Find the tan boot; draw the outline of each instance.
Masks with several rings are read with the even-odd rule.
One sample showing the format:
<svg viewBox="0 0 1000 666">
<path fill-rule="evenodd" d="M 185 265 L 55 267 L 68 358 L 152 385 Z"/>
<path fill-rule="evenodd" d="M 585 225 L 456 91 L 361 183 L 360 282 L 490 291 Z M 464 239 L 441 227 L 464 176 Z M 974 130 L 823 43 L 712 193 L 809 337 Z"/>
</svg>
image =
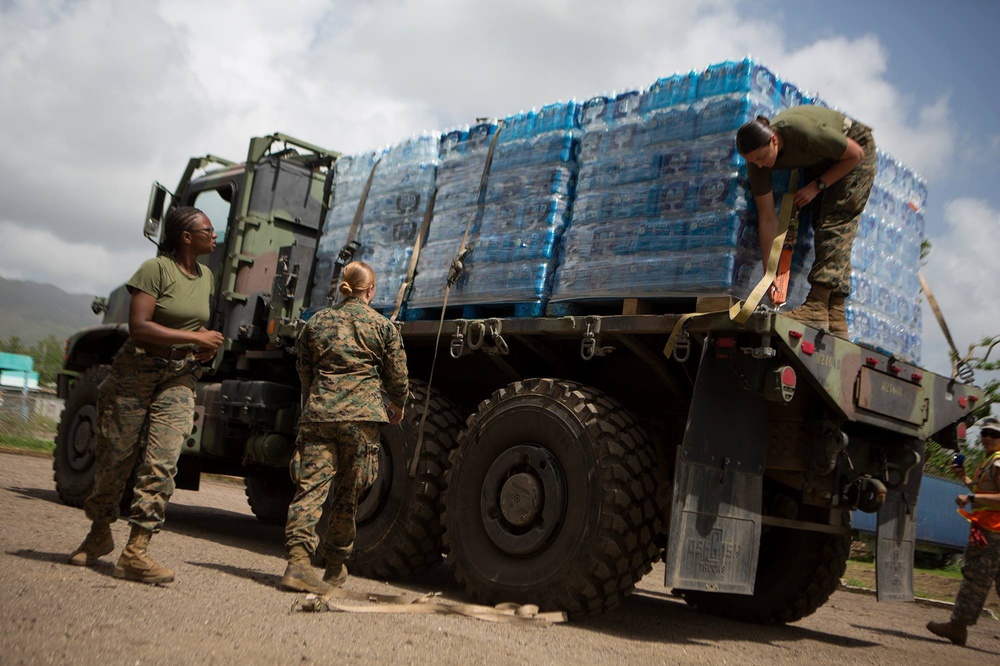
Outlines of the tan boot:
<svg viewBox="0 0 1000 666">
<path fill-rule="evenodd" d="M 114 550 L 114 543 L 109 524 L 94 522 L 84 541 L 69 557 L 68 563 L 77 566 L 93 566 L 99 558 L 110 553 Z"/>
<path fill-rule="evenodd" d="M 804 304 L 784 314 L 811 327 L 828 331 L 829 323 L 829 307 L 831 292 L 830 288 L 817 285 L 813 285 Z"/>
<path fill-rule="evenodd" d="M 342 562 L 341 564 L 327 565 L 323 580 L 332 588 L 341 587 L 348 577 L 348 569 Z"/>
<path fill-rule="evenodd" d="M 954 644 L 962 646 L 966 646 L 967 636 L 967 628 L 952 621 L 947 622 L 928 622 L 926 628 L 932 633 L 940 637 L 948 639 Z"/>
<path fill-rule="evenodd" d="M 149 557 L 147 551 L 152 532 L 138 525 L 133 525 L 128 543 L 124 549 L 113 572 L 114 577 L 129 580 L 150 584 L 157 584 L 170 582 L 174 580 L 174 572 L 160 565 Z"/>
<path fill-rule="evenodd" d="M 318 577 L 312 566 L 309 553 L 304 545 L 297 544 L 289 548 L 288 564 L 281 581 L 281 586 L 285 589 L 297 592 L 308 592 L 316 594 L 324 594 L 330 590 L 330 586 Z"/>
<path fill-rule="evenodd" d="M 828 315 L 829 319 L 829 329 L 832 334 L 845 340 L 850 339 L 847 323 L 845 306 L 846 296 L 834 294 L 830 295 Z"/>
</svg>

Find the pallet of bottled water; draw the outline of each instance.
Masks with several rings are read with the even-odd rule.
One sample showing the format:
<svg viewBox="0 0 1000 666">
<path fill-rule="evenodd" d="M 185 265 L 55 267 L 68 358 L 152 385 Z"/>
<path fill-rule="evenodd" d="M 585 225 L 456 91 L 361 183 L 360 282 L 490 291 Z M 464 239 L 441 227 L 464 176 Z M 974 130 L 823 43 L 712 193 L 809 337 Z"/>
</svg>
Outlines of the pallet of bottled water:
<svg viewBox="0 0 1000 666">
<path fill-rule="evenodd" d="M 359 256 L 373 265 L 381 283 L 376 305 L 391 306 L 406 270 L 416 234 L 432 192 L 436 191 L 433 215 L 408 304 L 407 318 L 435 317 L 444 303 L 448 275 L 465 237 L 468 249 L 458 280 L 450 290 L 448 304 L 472 308 L 470 317 L 498 305 L 510 306 L 506 316 L 539 316 L 562 304 L 727 295 L 743 299 L 763 276 L 754 199 L 748 188 L 745 162 L 735 149 L 735 130 L 759 114 L 769 117 L 799 104 L 826 104 L 748 58 L 659 79 L 645 89 L 595 96 L 583 102 L 554 103 L 531 111 L 405 142 L 386 152 L 376 172 L 358 239 L 362 246 Z M 921 328 L 917 271 L 927 190 L 922 180 L 893 157 L 879 151 L 876 183 L 862 220 L 852 254 L 854 274 L 847 312 L 851 338 L 913 360 L 919 360 Z M 313 304 L 325 295 L 324 279 L 344 241 L 375 155 L 361 155 L 337 161 L 333 203 L 319 243 Z M 801 212 L 785 311 L 802 303 L 810 287 L 806 279 L 814 258 L 812 226 L 808 211 Z M 789 173 L 774 172 L 775 211 L 789 186 Z M 493 162 L 480 189 L 490 145 L 498 131 Z"/>
<path fill-rule="evenodd" d="M 381 310 L 393 310 L 399 289 L 406 277 L 414 246 L 437 183 L 437 169 L 439 165 L 438 136 L 425 133 L 394 145 L 378 154 L 367 153 L 341 158 L 335 163 L 333 199 L 317 247 L 311 304 L 314 308 L 325 304 L 336 259 L 346 243 L 366 184 L 371 176 L 371 186 L 354 239 L 360 245 L 353 259 L 367 262 L 377 274 L 377 289 L 371 307 Z"/>
<path fill-rule="evenodd" d="M 448 304 L 478 307 L 503 305 L 512 315 L 543 315 L 556 265 L 556 252 L 569 220 L 578 168 L 576 158 L 580 133 L 579 106 L 575 102 L 551 104 L 506 118 L 501 125 L 490 123 L 445 134 L 441 144 L 441 161 L 434 221 L 420 259 L 419 272 L 410 301 L 411 317 L 422 316 L 421 309 L 442 307 L 448 272 L 465 239 L 469 251 L 462 260 L 463 270 L 449 295 Z M 489 146 L 496 131 L 500 131 L 484 188 L 479 191 Z"/>
<path fill-rule="evenodd" d="M 584 103 L 579 178 L 571 226 L 565 235 L 552 297 L 554 302 L 625 298 L 666 298 L 680 296 L 723 295 L 743 296 L 752 288 L 760 260 L 756 242 L 753 202 L 747 190 L 745 164 L 736 151 L 734 137 L 739 126 L 760 114 L 768 116 L 803 100 L 793 86 L 783 85 L 769 70 L 749 60 L 712 66 L 704 71 L 661 78 L 646 89 L 593 97 Z M 802 242 L 792 281 L 793 298 L 804 298 L 802 270 L 809 248 Z M 787 187 L 787 176 L 774 184 L 777 201 Z"/>
</svg>

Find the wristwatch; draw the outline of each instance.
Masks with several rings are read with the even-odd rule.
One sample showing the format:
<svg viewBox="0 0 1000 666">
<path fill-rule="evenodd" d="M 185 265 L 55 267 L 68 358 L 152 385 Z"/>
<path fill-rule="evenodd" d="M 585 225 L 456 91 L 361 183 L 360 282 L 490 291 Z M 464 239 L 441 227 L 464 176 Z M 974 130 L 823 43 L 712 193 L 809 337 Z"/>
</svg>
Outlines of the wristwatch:
<svg viewBox="0 0 1000 666">
<path fill-rule="evenodd" d="M 817 178 L 815 182 L 818 190 L 819 192 L 823 192 L 827 187 L 826 183 L 820 178 Z"/>
<path fill-rule="evenodd" d="M 971 505 L 975 500 L 975 495 L 971 493 L 968 496 L 968 503 Z"/>
</svg>

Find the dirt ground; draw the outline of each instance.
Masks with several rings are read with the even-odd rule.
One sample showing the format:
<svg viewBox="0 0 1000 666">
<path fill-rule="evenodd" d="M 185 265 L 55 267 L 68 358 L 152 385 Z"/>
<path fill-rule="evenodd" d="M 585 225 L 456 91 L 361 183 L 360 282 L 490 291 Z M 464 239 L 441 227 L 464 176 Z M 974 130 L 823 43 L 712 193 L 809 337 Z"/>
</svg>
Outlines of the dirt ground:
<svg viewBox="0 0 1000 666">
<path fill-rule="evenodd" d="M 954 601 L 961 582 L 961 578 L 949 578 L 938 574 L 934 574 L 923 571 L 914 571 L 914 592 L 917 597 L 937 600 Z M 855 561 L 849 561 L 847 570 L 843 580 L 852 583 L 856 581 L 862 583 L 865 588 L 874 589 L 876 581 L 875 564 Z M 1000 600 L 995 589 L 990 592 L 984 607 L 992 611 L 1000 618 Z"/>
<path fill-rule="evenodd" d="M 281 528 L 263 525 L 251 517 L 240 485 L 204 480 L 200 492 L 177 491 L 167 512 L 167 526 L 153 541 L 151 555 L 176 571 L 178 581 L 164 586 L 147 586 L 113 578 L 114 553 L 90 568 L 68 566 L 64 560 L 85 534 L 87 523 L 82 511 L 60 504 L 52 484 L 51 459 L 0 453 L 0 664 L 236 664 L 341 663 L 470 664 L 782 664 L 955 664 L 961 660 L 1000 664 L 1000 622 L 984 616 L 969 632 L 969 646 L 963 650 L 927 633 L 925 623 L 948 618 L 948 605 L 923 603 L 877 603 L 873 595 L 839 590 L 815 613 L 789 626 L 763 626 L 723 620 L 694 610 L 664 587 L 664 567 L 659 563 L 618 609 L 586 620 L 544 627 L 492 623 L 456 616 L 291 612 L 291 607 L 303 598 L 277 588 L 284 565 Z M 344 588 L 362 594 L 440 593 L 445 602 L 468 602 L 446 565 L 402 582 L 349 578 Z M 123 519 L 111 527 L 119 550 L 125 542 L 129 525 Z M 847 576 L 862 580 L 854 569 Z"/>
</svg>

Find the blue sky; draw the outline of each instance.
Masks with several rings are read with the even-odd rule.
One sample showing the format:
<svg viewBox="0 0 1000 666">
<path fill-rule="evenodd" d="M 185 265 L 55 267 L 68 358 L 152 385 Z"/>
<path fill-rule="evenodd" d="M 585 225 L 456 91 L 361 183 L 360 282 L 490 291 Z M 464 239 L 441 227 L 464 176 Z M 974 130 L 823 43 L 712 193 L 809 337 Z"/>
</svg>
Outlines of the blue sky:
<svg viewBox="0 0 1000 666">
<path fill-rule="evenodd" d="M 250 136 L 279 131 L 347 153 L 386 145 L 416 133 L 464 124 L 479 116 L 500 116 L 553 101 L 643 86 L 662 76 L 752 54 L 786 79 L 813 91 L 875 128 L 877 142 L 928 179 L 927 233 L 935 248 L 925 269 L 961 348 L 977 337 L 1000 333 L 995 263 L 1000 251 L 1000 134 L 995 121 L 998 98 L 994 64 L 1000 55 L 992 30 L 1000 26 L 1000 2 L 966 0 L 901 2 L 733 0 L 506 0 L 495 4 L 470 0 L 241 0 L 0 0 L 0 120 L 7 131 L 0 165 L 0 276 L 51 283 L 72 292 L 102 294 L 125 280 L 154 249 L 141 235 L 141 219 L 153 179 L 173 187 L 188 157 L 210 153 L 242 160 Z M 937 371 L 949 370 L 941 335 L 925 310 L 924 364 Z"/>
<path fill-rule="evenodd" d="M 783 3 L 766 4 L 773 11 L 781 11 L 792 48 L 837 35 L 855 39 L 874 34 L 887 55 L 884 78 L 912 100 L 944 100 L 948 106 L 945 123 L 953 128 L 953 149 L 937 168 L 929 168 L 929 198 L 926 211 L 927 231 L 933 249 L 924 272 L 940 303 L 961 352 L 980 336 L 1000 334 L 1000 280 L 995 269 L 1000 229 L 1000 128 L 997 123 L 1000 89 L 996 84 L 996 63 L 1000 54 L 995 32 L 1000 26 L 1000 3 L 987 0 L 880 2 L 845 0 L 834 5 L 816 0 L 799 0 L 794 9 Z M 947 370 L 944 339 L 925 306 L 924 363 L 939 371 Z M 964 225 L 971 225 L 985 237 L 955 231 Z M 970 282 L 981 286 L 971 298 L 968 294 Z M 980 313 L 975 318 L 967 316 L 969 309 Z M 889 149 L 898 152 L 904 148 L 890 144 Z"/>
</svg>

